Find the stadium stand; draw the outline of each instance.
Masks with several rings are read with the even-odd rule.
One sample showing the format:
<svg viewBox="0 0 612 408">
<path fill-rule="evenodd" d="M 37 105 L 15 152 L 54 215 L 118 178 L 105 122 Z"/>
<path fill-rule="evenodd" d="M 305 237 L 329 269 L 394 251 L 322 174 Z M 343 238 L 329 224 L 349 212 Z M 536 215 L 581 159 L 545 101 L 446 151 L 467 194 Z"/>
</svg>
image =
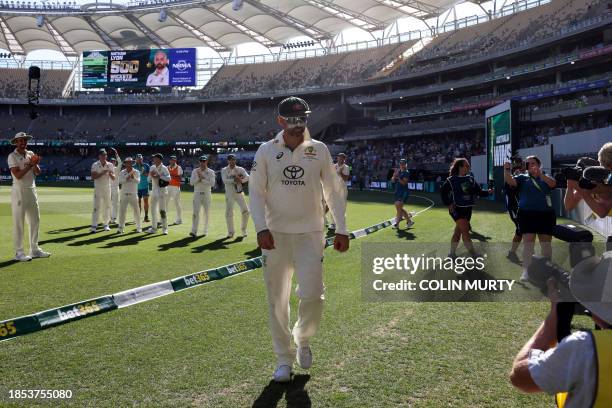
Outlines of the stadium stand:
<svg viewBox="0 0 612 408">
<path fill-rule="evenodd" d="M 27 96 L 28 82 L 28 70 L 17 68 L 0 68 L 0 96 L 6 98 L 24 98 Z M 66 70 L 46 69 L 41 71 L 41 97 L 48 98 L 60 98 L 70 75 L 72 71 Z"/>
</svg>

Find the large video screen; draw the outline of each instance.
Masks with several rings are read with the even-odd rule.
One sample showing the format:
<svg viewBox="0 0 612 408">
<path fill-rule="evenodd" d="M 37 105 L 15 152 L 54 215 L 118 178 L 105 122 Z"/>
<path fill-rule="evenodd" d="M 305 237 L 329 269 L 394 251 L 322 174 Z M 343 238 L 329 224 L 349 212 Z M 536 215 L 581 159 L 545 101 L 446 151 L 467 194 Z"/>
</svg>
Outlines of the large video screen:
<svg viewBox="0 0 612 408">
<path fill-rule="evenodd" d="M 494 180 L 494 168 L 503 166 L 504 163 L 509 160 L 513 149 L 511 105 L 509 101 L 488 110 L 485 115 L 486 119 L 487 166 L 488 180 Z"/>
<path fill-rule="evenodd" d="M 82 88 L 115 88 L 191 86 L 196 86 L 196 48 L 178 48 L 171 49 L 91 51 L 83 52 Z"/>
</svg>

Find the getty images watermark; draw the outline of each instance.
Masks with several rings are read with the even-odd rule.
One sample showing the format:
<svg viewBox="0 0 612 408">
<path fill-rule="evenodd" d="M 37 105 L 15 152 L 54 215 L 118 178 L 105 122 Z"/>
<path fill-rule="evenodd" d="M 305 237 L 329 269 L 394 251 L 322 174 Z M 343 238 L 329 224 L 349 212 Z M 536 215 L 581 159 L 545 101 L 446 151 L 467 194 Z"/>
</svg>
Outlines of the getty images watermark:
<svg viewBox="0 0 612 408">
<path fill-rule="evenodd" d="M 544 299 L 545 283 L 549 270 L 540 263 L 533 263 L 531 280 L 523 283 L 520 279 L 523 268 L 521 262 L 512 261 L 507 257 L 510 243 L 481 243 L 475 242 L 475 253 L 471 254 L 460 244 L 455 256 L 449 256 L 450 243 L 362 243 L 362 297 L 364 301 L 471 301 L 532 301 Z M 571 270 L 571 266 L 568 245 L 563 243 L 553 245 L 553 261 L 557 267 Z M 539 250 L 536 244 L 536 255 Z M 521 249 L 518 254 L 521 258 Z"/>
</svg>

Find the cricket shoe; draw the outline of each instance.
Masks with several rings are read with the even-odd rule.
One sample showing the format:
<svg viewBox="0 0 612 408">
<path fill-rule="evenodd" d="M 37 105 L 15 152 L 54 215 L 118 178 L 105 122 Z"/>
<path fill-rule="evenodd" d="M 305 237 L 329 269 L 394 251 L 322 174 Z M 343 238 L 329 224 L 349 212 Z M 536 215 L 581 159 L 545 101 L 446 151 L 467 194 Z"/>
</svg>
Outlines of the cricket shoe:
<svg viewBox="0 0 612 408">
<path fill-rule="evenodd" d="M 90 229 L 90 233 L 95 233 L 97 232 L 97 228 L 96 226 L 92 226 Z"/>
<path fill-rule="evenodd" d="M 30 256 L 32 259 L 37 258 L 47 258 L 51 256 L 51 253 L 43 251 L 42 249 L 37 249 L 39 250 L 33 251 L 31 252 Z"/>
<path fill-rule="evenodd" d="M 110 231 L 110 227 L 107 223 L 105 226 L 104 224 L 104 231 Z"/>
<path fill-rule="evenodd" d="M 275 382 L 284 383 L 289 382 L 291 379 L 291 367 L 288 365 L 279 365 L 276 369 L 273 374 L 273 379 Z"/>
<path fill-rule="evenodd" d="M 309 369 L 312 365 L 312 354 L 311 350 L 309 346 L 304 346 L 302 347 L 298 347 L 297 350 L 296 359 L 299 366 L 304 369 Z"/>
<path fill-rule="evenodd" d="M 151 234 L 155 234 L 157 231 L 157 229 L 155 229 L 151 227 L 147 229 L 146 232 L 146 233 Z"/>
<path fill-rule="evenodd" d="M 118 234 L 122 234 L 124 233 L 124 229 L 122 228 L 118 228 L 117 233 Z"/>
<path fill-rule="evenodd" d="M 168 230 L 169 229 L 165 228 L 163 230 L 163 235 L 168 235 Z"/>
<path fill-rule="evenodd" d="M 14 258 L 16 261 L 23 262 L 31 261 L 33 259 L 29 256 L 28 256 L 21 252 L 17 252 L 19 253 L 16 253 L 15 258 Z"/>
<path fill-rule="evenodd" d="M 521 274 L 520 281 L 523 282 L 527 282 L 529 281 L 529 277 L 527 269 L 523 269 L 522 276 Z"/>
<path fill-rule="evenodd" d="M 195 232 L 191 232 L 190 231 L 189 236 L 195 238 L 197 236 Z"/>
<path fill-rule="evenodd" d="M 230 233 L 232 234 L 227 234 L 226 239 L 230 239 L 234 237 L 234 233 Z"/>
<path fill-rule="evenodd" d="M 176 222 L 175 220 L 175 225 L 181 225 L 182 224 L 182 220 L 177 220 Z"/>
<path fill-rule="evenodd" d="M 410 217 L 407 221 L 406 229 L 408 229 L 414 226 L 414 222 Z"/>
<path fill-rule="evenodd" d="M 136 231 L 137 233 L 141 233 L 142 232 L 142 228 L 137 228 Z"/>
</svg>

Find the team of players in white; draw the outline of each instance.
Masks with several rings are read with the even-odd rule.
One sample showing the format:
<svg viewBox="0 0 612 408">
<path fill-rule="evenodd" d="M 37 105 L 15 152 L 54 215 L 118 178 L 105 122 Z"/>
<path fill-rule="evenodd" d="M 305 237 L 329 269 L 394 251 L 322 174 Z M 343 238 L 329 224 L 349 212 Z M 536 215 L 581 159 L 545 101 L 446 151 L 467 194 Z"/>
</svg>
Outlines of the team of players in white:
<svg viewBox="0 0 612 408">
<path fill-rule="evenodd" d="M 334 168 L 327 145 L 310 138 L 306 125 L 307 117 L 310 111 L 305 101 L 294 97 L 283 100 L 279 106 L 278 122 L 283 128 L 276 138 L 260 146 L 256 154 L 250 174 L 236 164 L 235 157 L 228 155 L 228 166 L 220 170 L 225 189 L 228 237 L 234 236 L 233 207 L 236 202 L 241 210 L 241 235 L 245 236 L 250 213 L 244 197 L 243 185 L 250 180 L 250 206 L 257 235 L 257 242 L 263 253 L 264 261 L 264 274 L 269 302 L 270 327 L 277 361 L 274 380 L 284 382 L 290 380 L 294 357 L 302 368 L 310 368 L 313 359 L 308 340 L 317 332 L 322 315 L 324 294 L 323 278 L 324 222 L 325 207 L 329 207 L 336 224 L 333 248 L 342 253 L 349 249 L 349 237 L 345 220 L 348 168 L 341 159 Z M 116 166 L 107 161 L 106 150 L 100 150 L 99 159 L 92 165 L 91 174 L 94 184 L 94 197 L 91 232 L 96 232 L 100 216 L 105 230 L 110 230 L 111 211 L 113 201 L 118 204 L 118 233 L 124 231 L 127 207 L 132 206 L 137 232 L 141 232 L 140 215 L 137 199 L 139 183 L 143 177 L 150 177 L 152 184 L 151 206 L 152 224 L 147 232 L 157 232 L 159 214 L 163 233 L 167 234 L 166 204 L 171 173 L 163 163 L 163 155 L 155 154 L 147 176 L 134 169 L 132 157 L 124 159 L 125 168 L 119 171 L 121 162 L 115 149 Z M 34 180 L 40 169 L 38 165 L 40 158 L 25 148 L 31 136 L 19 132 L 11 142 L 18 147 L 9 156 L 8 162 L 13 176 L 12 205 L 16 259 L 22 261 L 51 256 L 38 247 L 39 212 Z M 196 236 L 202 209 L 204 213 L 204 233 L 208 233 L 211 190 L 215 184 L 215 173 L 207 166 L 208 158 L 202 155 L 199 166 L 191 173 L 190 184 L 194 187 L 192 236 Z M 295 272 L 298 281 L 297 294 L 299 298 L 298 319 L 291 332 L 289 325 L 289 300 L 292 276 Z M 26 256 L 23 249 L 23 226 L 26 218 L 30 225 L 30 255 Z M 292 335 L 297 349 L 290 345 Z M 120 191 L 115 190 L 115 185 L 122 185 Z M 173 174 L 179 174 L 174 166 Z"/>
</svg>

